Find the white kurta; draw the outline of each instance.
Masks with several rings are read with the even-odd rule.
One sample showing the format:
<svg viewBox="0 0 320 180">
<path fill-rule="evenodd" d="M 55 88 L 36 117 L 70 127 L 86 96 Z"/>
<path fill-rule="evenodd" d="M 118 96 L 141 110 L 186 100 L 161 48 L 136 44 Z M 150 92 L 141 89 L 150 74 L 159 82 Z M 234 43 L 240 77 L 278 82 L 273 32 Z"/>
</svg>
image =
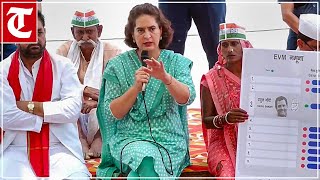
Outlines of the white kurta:
<svg viewBox="0 0 320 180">
<path fill-rule="evenodd" d="M 8 72 L 11 62 L 11 56 L 0 63 L 0 69 L 4 69 L 2 73 L 0 70 L 0 94 L 3 94 L 3 100 L 0 104 L 0 109 L 4 110 L 0 111 L 1 123 L 1 127 L 5 132 L 4 138 L 1 145 L 0 160 L 0 177 L 19 177 L 19 179 L 31 179 L 36 177 L 30 165 L 27 154 L 26 131 L 40 132 L 43 121 L 49 123 L 50 133 L 50 177 L 53 179 L 60 179 L 68 177 L 76 173 L 82 173 L 90 175 L 84 163 L 80 142 L 78 137 L 77 122 L 81 108 L 81 97 L 82 99 L 81 85 L 78 79 L 76 70 L 73 66 L 69 59 L 55 54 L 50 54 L 53 68 L 53 88 L 51 102 L 43 102 L 44 118 L 22 111 L 17 108 L 14 93 L 7 80 Z M 31 75 L 20 59 L 19 79 L 22 90 L 21 95 L 21 100 L 27 101 L 31 101 L 36 78 L 38 72 L 41 59 L 34 63 Z"/>
<path fill-rule="evenodd" d="M 100 90 L 103 71 L 108 61 L 112 58 L 121 53 L 120 49 L 107 42 L 103 42 L 99 40 L 97 42 L 97 47 L 93 50 L 89 64 L 87 62 L 82 54 L 81 50 L 76 41 L 72 40 L 73 41 L 68 41 L 61 45 L 57 51 L 57 54 L 70 58 L 72 63 L 73 63 L 75 68 L 78 69 L 78 77 L 81 83 L 83 83 L 82 87 L 83 89 L 87 86 L 95 88 Z M 87 114 L 81 114 L 79 119 L 81 128 L 83 133 L 84 134 L 89 145 L 94 141 L 94 137 L 99 129 L 98 121 L 96 114 L 96 107 Z"/>
</svg>

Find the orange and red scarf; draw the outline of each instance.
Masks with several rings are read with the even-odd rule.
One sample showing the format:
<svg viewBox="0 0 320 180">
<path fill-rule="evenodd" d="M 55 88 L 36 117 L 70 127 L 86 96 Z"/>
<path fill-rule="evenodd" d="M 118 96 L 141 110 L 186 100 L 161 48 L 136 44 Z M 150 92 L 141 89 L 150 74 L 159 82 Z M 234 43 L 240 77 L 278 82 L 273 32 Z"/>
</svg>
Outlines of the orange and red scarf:
<svg viewBox="0 0 320 180">
<path fill-rule="evenodd" d="M 27 133 L 27 147 L 29 160 L 34 171 L 37 177 L 49 177 L 49 124 L 43 124 L 40 133 L 33 132 L 29 131 Z M 49 53 L 45 50 L 41 61 L 35 84 L 32 101 L 38 102 L 42 102 L 51 101 L 53 81 L 52 63 L 51 62 Z M 12 89 L 13 89 L 16 100 L 19 101 L 21 93 L 21 86 L 19 80 L 19 70 L 20 66 L 19 59 L 19 49 L 13 55 L 12 60 L 7 78 Z"/>
</svg>

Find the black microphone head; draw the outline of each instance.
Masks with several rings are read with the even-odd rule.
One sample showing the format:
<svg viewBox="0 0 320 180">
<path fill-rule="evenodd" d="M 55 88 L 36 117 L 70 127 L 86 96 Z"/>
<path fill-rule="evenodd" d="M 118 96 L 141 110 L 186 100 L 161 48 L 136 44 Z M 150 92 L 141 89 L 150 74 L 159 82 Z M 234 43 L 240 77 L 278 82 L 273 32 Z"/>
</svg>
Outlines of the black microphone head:
<svg viewBox="0 0 320 180">
<path fill-rule="evenodd" d="M 144 50 L 141 52 L 141 61 L 143 66 L 146 67 L 147 66 L 145 62 L 142 60 L 147 59 L 149 59 L 148 51 Z"/>
</svg>

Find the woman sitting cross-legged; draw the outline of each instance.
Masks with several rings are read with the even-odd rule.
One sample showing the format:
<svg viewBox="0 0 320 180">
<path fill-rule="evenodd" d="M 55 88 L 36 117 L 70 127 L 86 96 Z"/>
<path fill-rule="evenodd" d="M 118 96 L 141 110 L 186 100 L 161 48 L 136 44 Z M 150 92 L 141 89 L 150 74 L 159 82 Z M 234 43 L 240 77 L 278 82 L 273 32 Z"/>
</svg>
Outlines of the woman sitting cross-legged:
<svg viewBox="0 0 320 180">
<path fill-rule="evenodd" d="M 208 73 L 203 75 L 200 86 L 201 92 L 201 104 L 204 138 L 208 153 L 208 162 L 209 172 L 216 177 L 235 177 L 235 168 L 237 141 L 237 136 L 238 124 L 245 122 L 248 118 L 247 112 L 239 107 L 240 99 L 240 85 L 242 65 L 243 48 L 252 48 L 250 42 L 246 40 L 245 29 L 233 23 L 224 23 L 220 25 L 220 41 L 217 49 L 218 53 L 218 60 L 214 67 L 210 69 Z"/>
<path fill-rule="evenodd" d="M 180 55 L 165 49 L 171 41 L 173 32 L 168 21 L 157 7 L 148 3 L 134 6 L 130 12 L 125 30 L 125 43 L 134 49 L 121 54 L 110 60 L 104 72 L 97 113 L 103 142 L 102 149 L 102 161 L 97 170 L 98 177 L 111 177 L 123 173 L 132 178 L 141 179 L 148 177 L 162 177 L 166 179 L 179 176 L 185 167 L 191 163 L 188 149 L 189 145 L 186 106 L 194 101 L 196 93 L 191 76 L 192 61 Z"/>
</svg>

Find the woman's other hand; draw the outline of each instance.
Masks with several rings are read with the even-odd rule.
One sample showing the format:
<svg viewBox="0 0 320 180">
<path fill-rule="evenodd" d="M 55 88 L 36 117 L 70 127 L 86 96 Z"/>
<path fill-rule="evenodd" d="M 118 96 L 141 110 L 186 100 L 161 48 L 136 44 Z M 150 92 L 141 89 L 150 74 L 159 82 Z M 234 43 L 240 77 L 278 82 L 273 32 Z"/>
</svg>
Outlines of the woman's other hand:
<svg viewBox="0 0 320 180">
<path fill-rule="evenodd" d="M 245 122 L 248 118 L 249 116 L 246 111 L 240 108 L 233 108 L 235 109 L 231 109 L 226 115 L 226 119 L 225 117 L 226 121 L 227 119 L 226 123 L 240 123 Z"/>
<path fill-rule="evenodd" d="M 168 81 L 169 83 L 171 77 L 170 76 L 166 71 L 165 69 L 162 61 L 158 61 L 153 58 L 149 59 L 145 59 L 144 61 L 147 65 L 147 67 L 144 71 L 149 74 L 153 77 L 162 81 L 163 83 L 168 84 Z"/>
<path fill-rule="evenodd" d="M 140 67 L 135 73 L 135 81 L 134 86 L 139 92 L 143 90 L 142 89 L 144 83 L 148 83 L 150 76 L 148 72 L 147 74 L 147 69 L 149 68 L 144 67 Z"/>
</svg>

